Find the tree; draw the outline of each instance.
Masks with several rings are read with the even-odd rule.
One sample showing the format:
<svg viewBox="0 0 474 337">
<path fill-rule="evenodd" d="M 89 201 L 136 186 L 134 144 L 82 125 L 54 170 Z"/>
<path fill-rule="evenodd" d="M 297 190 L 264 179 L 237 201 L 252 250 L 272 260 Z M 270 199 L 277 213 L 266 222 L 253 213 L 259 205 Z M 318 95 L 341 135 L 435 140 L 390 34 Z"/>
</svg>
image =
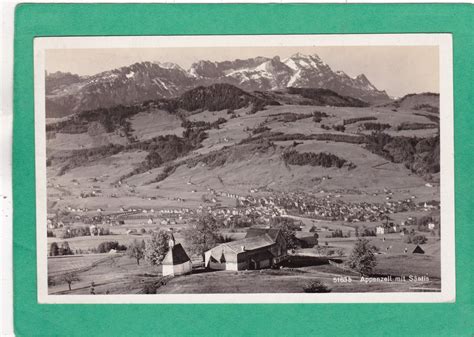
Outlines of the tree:
<svg viewBox="0 0 474 337">
<path fill-rule="evenodd" d="M 282 217 L 274 217 L 276 218 L 271 218 L 270 222 L 270 226 L 276 228 L 280 229 L 283 236 L 286 242 L 288 249 L 292 249 L 296 248 L 298 244 L 298 240 L 295 235 L 295 230 L 300 228 L 295 222 L 292 218 Z M 315 238 L 319 237 L 315 232 Z"/>
<path fill-rule="evenodd" d="M 292 228 L 292 227 L 285 223 L 278 225 L 275 227 L 280 229 L 283 237 L 284 237 L 288 249 L 293 249 L 297 247 L 298 241 L 298 240 L 295 235 L 295 231 Z"/>
<path fill-rule="evenodd" d="M 144 254 L 145 258 L 149 263 L 153 265 L 157 265 L 161 263 L 165 256 L 169 248 L 169 243 L 170 235 L 165 231 L 161 230 L 152 234 L 150 239 L 145 242 Z"/>
<path fill-rule="evenodd" d="M 188 244 L 190 252 L 197 255 L 202 255 L 206 251 L 212 248 L 223 241 L 219 234 L 219 230 L 218 225 L 216 219 L 209 215 L 200 218 L 196 224 L 196 225 L 189 229 L 184 232 L 185 240 Z"/>
<path fill-rule="evenodd" d="M 349 257 L 348 262 L 349 267 L 357 271 L 362 275 L 367 275 L 371 273 L 376 264 L 375 250 L 368 240 L 360 237 L 357 241 Z"/>
<path fill-rule="evenodd" d="M 355 228 L 355 237 L 359 237 L 359 228 L 357 225 Z"/>
<path fill-rule="evenodd" d="M 58 256 L 59 254 L 59 247 L 57 243 L 56 242 L 52 242 L 50 246 L 50 256 Z"/>
<path fill-rule="evenodd" d="M 149 168 L 155 168 L 160 166 L 163 164 L 163 160 L 159 153 L 154 151 L 152 151 L 145 157 L 146 165 Z"/>
<path fill-rule="evenodd" d="M 57 255 L 73 255 L 73 253 L 70 247 L 68 242 L 66 241 L 64 241 L 59 249 L 58 253 L 60 253 Z"/>
<path fill-rule="evenodd" d="M 131 243 L 128 247 L 127 249 L 127 253 L 130 258 L 132 258 L 136 259 L 137 265 L 139 265 L 139 261 L 144 258 L 145 252 L 145 243 L 143 239 L 140 243 L 139 241 L 135 239 Z"/>
<path fill-rule="evenodd" d="M 63 274 L 60 278 L 60 282 L 61 281 L 68 284 L 69 291 L 73 290 L 72 289 L 71 287 L 72 283 L 80 280 L 76 273 L 71 272 Z"/>
</svg>

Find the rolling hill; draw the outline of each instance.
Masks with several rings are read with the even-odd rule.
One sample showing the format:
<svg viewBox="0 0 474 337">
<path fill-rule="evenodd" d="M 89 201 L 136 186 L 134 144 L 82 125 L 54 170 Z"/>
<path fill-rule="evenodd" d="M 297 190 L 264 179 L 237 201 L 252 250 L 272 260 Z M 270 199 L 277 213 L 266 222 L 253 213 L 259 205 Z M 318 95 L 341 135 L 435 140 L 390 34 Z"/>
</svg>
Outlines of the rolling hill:
<svg viewBox="0 0 474 337">
<path fill-rule="evenodd" d="M 390 107 L 417 110 L 429 112 L 439 114 L 439 107 L 440 101 L 439 94 L 435 93 L 431 93 L 427 93 L 413 94 L 408 94 L 392 102 L 385 105 Z"/>
<path fill-rule="evenodd" d="M 375 107 L 356 99 L 342 96 L 329 90 L 290 88 L 280 91 L 255 92 L 249 93 L 229 84 L 216 84 L 192 89 L 175 98 L 149 101 L 138 104 L 85 111 L 47 126 L 48 184 L 67 190 L 69 194 L 58 199 L 52 198 L 55 209 L 74 204 L 89 208 L 96 207 L 117 208 L 121 205 L 180 205 L 174 198 L 183 198 L 188 206 L 197 207 L 210 188 L 245 194 L 251 189 L 262 188 L 283 192 L 305 191 L 311 193 L 334 191 L 349 199 L 361 196 L 369 199 L 374 191 L 389 189 L 405 191 L 398 196 L 405 198 L 415 194 L 422 200 L 438 199 L 436 189 L 425 186 L 427 180 L 436 184 L 439 168 L 439 135 L 428 117 L 419 114 L 419 110 L 400 107 L 396 113 L 389 107 Z M 82 194 L 93 189 L 92 185 L 100 187 L 103 194 L 92 198 L 79 198 Z M 384 125 L 383 132 L 372 133 L 373 125 Z M 400 128 L 401 125 L 430 126 L 430 128 Z M 58 194 L 57 188 L 48 188 L 50 195 Z"/>
</svg>

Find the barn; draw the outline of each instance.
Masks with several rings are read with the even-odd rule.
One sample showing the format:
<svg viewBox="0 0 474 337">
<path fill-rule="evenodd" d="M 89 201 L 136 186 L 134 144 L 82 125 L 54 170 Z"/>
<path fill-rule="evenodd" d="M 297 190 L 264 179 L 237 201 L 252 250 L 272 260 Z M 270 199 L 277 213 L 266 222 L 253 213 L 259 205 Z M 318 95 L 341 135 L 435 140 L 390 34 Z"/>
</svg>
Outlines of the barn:
<svg viewBox="0 0 474 337">
<path fill-rule="evenodd" d="M 217 270 L 244 270 L 248 269 L 253 270 L 257 269 L 268 268 L 284 259 L 287 254 L 286 242 L 280 230 L 267 228 L 250 228 L 247 233 L 244 239 L 221 244 L 205 252 L 204 256 L 206 268 Z"/>
<path fill-rule="evenodd" d="M 412 254 L 425 254 L 424 250 L 423 250 L 418 244 L 412 252 Z"/>
<path fill-rule="evenodd" d="M 188 274 L 192 272 L 192 263 L 189 257 L 185 251 L 181 244 L 175 244 L 175 239 L 171 233 L 169 243 L 169 250 L 165 256 L 162 262 L 162 276 L 174 276 Z"/>
</svg>

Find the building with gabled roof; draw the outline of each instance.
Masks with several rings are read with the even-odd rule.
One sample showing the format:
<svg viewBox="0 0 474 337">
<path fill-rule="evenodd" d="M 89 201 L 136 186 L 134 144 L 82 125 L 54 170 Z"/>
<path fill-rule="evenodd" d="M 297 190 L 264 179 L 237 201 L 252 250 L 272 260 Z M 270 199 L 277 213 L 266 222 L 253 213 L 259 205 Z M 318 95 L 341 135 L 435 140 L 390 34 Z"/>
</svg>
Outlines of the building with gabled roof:
<svg viewBox="0 0 474 337">
<path fill-rule="evenodd" d="M 412 252 L 412 254 L 425 254 L 425 252 L 418 244 Z"/>
<path fill-rule="evenodd" d="M 169 242 L 169 249 L 162 262 L 162 276 L 174 276 L 188 274 L 192 272 L 192 263 L 189 257 L 185 251 L 181 244 L 176 244 L 173 234 L 171 232 Z"/>
<path fill-rule="evenodd" d="M 253 270 L 258 269 L 267 268 L 283 260 L 287 254 L 287 248 L 285 240 L 280 229 L 262 228 L 255 228 L 248 229 L 246 237 L 242 239 L 221 244 L 205 252 L 204 257 L 205 268 L 220 270 L 244 270 L 248 269 Z"/>
</svg>

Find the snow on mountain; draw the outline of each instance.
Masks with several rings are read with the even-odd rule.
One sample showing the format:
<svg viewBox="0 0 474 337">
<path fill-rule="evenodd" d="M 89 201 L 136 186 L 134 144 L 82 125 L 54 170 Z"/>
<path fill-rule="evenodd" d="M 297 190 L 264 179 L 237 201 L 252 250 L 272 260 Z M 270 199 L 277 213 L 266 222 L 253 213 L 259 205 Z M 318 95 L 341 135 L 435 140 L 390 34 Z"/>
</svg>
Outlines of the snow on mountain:
<svg viewBox="0 0 474 337">
<path fill-rule="evenodd" d="M 48 74 L 46 78 L 47 96 L 47 113 L 59 117 L 80 111 L 122 104 L 129 104 L 152 99 L 175 97 L 192 88 L 202 85 L 210 85 L 216 83 L 228 83 L 248 91 L 282 90 L 289 87 L 330 89 L 341 95 L 353 97 L 373 103 L 377 103 L 390 100 L 385 91 L 380 91 L 362 74 L 353 79 L 342 71 L 334 71 L 316 55 L 308 55 L 297 53 L 283 60 L 277 56 L 272 58 L 258 57 L 242 60 L 216 62 L 203 60 L 196 62 L 187 70 L 172 62 L 142 62 L 104 72 L 91 76 L 81 76 L 65 73 Z"/>
</svg>

